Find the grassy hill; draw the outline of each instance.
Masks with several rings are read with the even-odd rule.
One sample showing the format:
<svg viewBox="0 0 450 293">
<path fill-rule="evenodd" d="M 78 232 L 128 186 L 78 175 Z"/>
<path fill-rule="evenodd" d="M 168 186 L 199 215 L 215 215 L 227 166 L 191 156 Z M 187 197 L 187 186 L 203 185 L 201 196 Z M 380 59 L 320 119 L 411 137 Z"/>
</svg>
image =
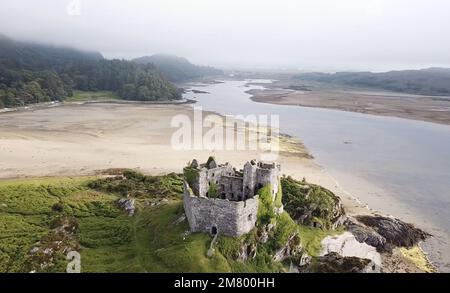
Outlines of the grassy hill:
<svg viewBox="0 0 450 293">
<path fill-rule="evenodd" d="M 318 255 L 321 238 L 336 232 L 313 229 L 295 223 L 286 212 L 277 215 L 273 213 L 273 206 L 281 204 L 281 192 L 274 204 L 271 200 L 269 185 L 259 191 L 261 201 L 257 227 L 250 233 L 239 238 L 233 238 L 220 235 L 213 255 L 209 258 L 207 254 L 212 238 L 208 233 L 190 233 L 187 221 L 183 220 L 182 191 L 182 178 L 175 174 L 153 177 L 126 170 L 123 177 L 100 178 L 96 177 L 64 178 L 48 178 L 0 181 L 0 272 L 27 272 L 31 271 L 54 272 L 64 272 L 67 264 L 65 257 L 68 250 L 80 251 L 82 272 L 278 272 L 287 270 L 290 260 L 274 261 L 273 255 L 285 246 L 294 250 L 299 247 L 312 256 Z M 137 211 L 132 218 L 117 205 L 117 200 L 127 195 L 135 199 Z M 269 232 L 266 243 L 259 243 L 261 229 L 271 223 L 276 225 Z M 247 251 L 257 247 L 256 255 L 242 261 L 242 250 Z"/>
</svg>

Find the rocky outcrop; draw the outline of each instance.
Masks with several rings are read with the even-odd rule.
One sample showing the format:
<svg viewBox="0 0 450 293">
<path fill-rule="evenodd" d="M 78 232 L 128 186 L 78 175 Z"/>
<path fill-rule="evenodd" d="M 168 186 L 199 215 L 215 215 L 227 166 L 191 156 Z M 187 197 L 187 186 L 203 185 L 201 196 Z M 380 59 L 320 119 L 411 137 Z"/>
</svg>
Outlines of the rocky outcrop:
<svg viewBox="0 0 450 293">
<path fill-rule="evenodd" d="M 281 181 L 283 193 L 283 200 L 284 208 L 294 220 L 300 224 L 316 228 L 327 229 L 335 229 L 344 224 L 346 218 L 344 209 L 340 198 L 330 191 L 320 186 L 308 183 L 304 180 L 302 181 L 298 181 L 290 177 L 283 177 Z"/>
<path fill-rule="evenodd" d="M 343 234 L 335 236 L 329 236 L 324 238 L 321 243 L 323 248 L 321 254 L 323 256 L 332 253 L 337 253 L 344 257 L 355 257 L 369 260 L 378 268 L 380 267 L 382 262 L 380 253 L 377 252 L 376 248 L 365 243 L 362 243 L 357 240 L 353 234 L 349 232 L 342 233 Z"/>
<path fill-rule="evenodd" d="M 350 218 L 345 222 L 346 230 L 353 234 L 357 241 L 362 243 L 366 243 L 366 244 L 376 248 L 378 252 L 382 253 L 383 252 L 387 252 L 391 251 L 391 246 L 387 243 L 385 238 L 378 233 L 373 229 L 369 227 L 362 225 L 355 220 Z"/>
<path fill-rule="evenodd" d="M 257 253 L 257 246 L 254 244 L 245 244 L 245 243 L 241 245 L 238 256 L 237 260 L 241 262 L 245 262 L 249 259 L 252 259 L 256 257 Z"/>
<path fill-rule="evenodd" d="M 78 228 L 78 225 L 75 218 L 59 217 L 51 222 L 52 230 L 46 235 L 42 237 L 40 241 L 35 244 L 31 249 L 28 254 L 26 265 L 30 272 L 45 272 L 57 264 L 59 259 L 70 251 L 76 251 L 80 249 L 75 238 L 75 234 Z"/>
<path fill-rule="evenodd" d="M 363 273 L 372 272 L 374 268 L 371 265 L 371 261 L 367 259 L 363 259 L 355 257 L 344 257 L 336 253 L 331 253 L 317 258 L 311 264 L 300 268 L 300 272 L 307 273 Z"/>
<path fill-rule="evenodd" d="M 180 217 L 175 220 L 173 224 L 176 225 L 178 225 L 186 220 L 186 215 L 183 213 Z"/>
<path fill-rule="evenodd" d="M 192 159 L 194 160 L 192 161 L 190 167 L 193 168 L 198 168 L 199 166 L 198 161 L 196 159 Z"/>
<path fill-rule="evenodd" d="M 289 238 L 286 244 L 281 248 L 276 251 L 274 256 L 273 257 L 273 261 L 279 262 L 284 260 L 288 258 L 295 257 L 301 253 L 302 249 L 302 248 L 299 236 L 296 232 L 295 234 L 294 234 L 290 237 Z"/>
<path fill-rule="evenodd" d="M 134 199 L 126 198 L 122 198 L 118 200 L 118 204 L 120 207 L 121 208 L 127 212 L 130 217 L 134 215 L 136 209 L 135 206 L 135 201 Z"/>
<path fill-rule="evenodd" d="M 208 257 L 212 257 L 214 255 L 215 251 L 215 246 L 217 242 L 218 236 L 220 234 L 216 233 L 213 238 L 210 244 L 210 246 L 207 252 L 207 255 Z"/>
<path fill-rule="evenodd" d="M 380 235 L 385 238 L 386 242 L 383 248 L 388 251 L 392 251 L 392 246 L 405 247 L 412 247 L 420 242 L 424 240 L 431 235 L 413 226 L 412 224 L 406 223 L 398 219 L 380 216 L 365 216 L 357 216 L 356 219 L 363 224 L 372 228 Z"/>
<path fill-rule="evenodd" d="M 308 254 L 305 252 L 304 251 L 301 257 L 300 256 L 299 266 L 306 266 L 310 264 L 312 260 L 312 257 Z"/>
<path fill-rule="evenodd" d="M 275 226 L 274 224 L 270 223 L 265 225 L 258 229 L 258 242 L 262 244 L 266 243 L 268 241 L 269 237 L 269 232 L 273 230 Z"/>
</svg>

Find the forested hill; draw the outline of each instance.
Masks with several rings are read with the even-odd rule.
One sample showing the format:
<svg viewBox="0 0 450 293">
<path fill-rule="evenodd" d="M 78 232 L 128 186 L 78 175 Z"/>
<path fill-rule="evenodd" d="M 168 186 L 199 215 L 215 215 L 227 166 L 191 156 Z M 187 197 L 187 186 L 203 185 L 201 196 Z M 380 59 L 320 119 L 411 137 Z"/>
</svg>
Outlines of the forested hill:
<svg viewBox="0 0 450 293">
<path fill-rule="evenodd" d="M 164 77 L 154 65 L 141 65 L 130 61 L 120 60 L 105 60 L 99 52 L 85 52 L 69 48 L 42 45 L 15 41 L 0 35 L 0 108 L 21 106 L 34 103 L 58 100 L 63 100 L 67 97 L 72 95 L 73 90 L 87 90 L 91 91 L 104 90 L 115 91 L 122 99 L 148 101 L 181 99 L 181 92 Z"/>
<path fill-rule="evenodd" d="M 363 72 L 340 72 L 332 74 L 320 73 L 308 73 L 297 75 L 296 78 L 303 80 L 310 80 L 337 84 L 361 87 L 367 87 L 413 94 L 445 96 L 450 95 L 450 68 L 429 68 L 420 70 L 411 70 L 393 71 L 381 73 Z"/>
<path fill-rule="evenodd" d="M 164 75 L 168 79 L 173 82 L 180 82 L 207 76 L 222 75 L 223 71 L 212 67 L 195 65 L 191 63 L 185 58 L 170 55 L 160 54 L 150 56 L 146 56 L 134 59 L 133 61 L 139 64 L 154 64 Z"/>
<path fill-rule="evenodd" d="M 42 44 L 17 42 L 0 35 L 0 63 L 5 67 L 29 70 L 44 70 L 50 67 L 57 69 L 64 66 L 67 62 L 85 60 L 100 60 L 104 57 L 98 52 L 93 52 L 81 51 L 69 48 L 41 45 Z"/>
</svg>

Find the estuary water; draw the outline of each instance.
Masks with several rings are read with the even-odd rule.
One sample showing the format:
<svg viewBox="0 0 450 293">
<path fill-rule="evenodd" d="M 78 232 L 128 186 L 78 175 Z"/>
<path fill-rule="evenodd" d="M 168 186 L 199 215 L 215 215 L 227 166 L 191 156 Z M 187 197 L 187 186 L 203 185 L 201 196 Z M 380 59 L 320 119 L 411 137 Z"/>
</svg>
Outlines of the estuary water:
<svg viewBox="0 0 450 293">
<path fill-rule="evenodd" d="M 405 119 L 377 116 L 334 110 L 258 103 L 250 100 L 251 95 L 245 92 L 252 89 L 262 89 L 262 86 L 250 85 L 249 82 L 267 83 L 271 81 L 261 80 L 231 81 L 212 84 L 193 84 L 190 88 L 209 93 L 199 93 L 187 92 L 184 97 L 197 100 L 196 106 L 201 106 L 203 110 L 214 111 L 224 115 L 278 114 L 280 118 L 280 132 L 298 137 L 306 146 L 314 156 L 317 163 L 323 167 L 338 180 L 343 189 L 349 192 L 371 208 L 412 223 L 434 235 L 421 246 L 429 255 L 430 260 L 443 272 L 450 272 L 450 126 Z"/>
</svg>

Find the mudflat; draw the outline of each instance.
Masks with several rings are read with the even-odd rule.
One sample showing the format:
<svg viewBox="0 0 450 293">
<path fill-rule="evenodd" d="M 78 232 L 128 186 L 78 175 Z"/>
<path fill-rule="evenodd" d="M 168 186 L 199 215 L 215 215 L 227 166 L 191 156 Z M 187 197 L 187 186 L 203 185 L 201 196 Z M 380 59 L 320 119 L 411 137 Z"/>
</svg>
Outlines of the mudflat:
<svg viewBox="0 0 450 293">
<path fill-rule="evenodd" d="M 305 90 L 285 89 L 286 84 L 276 82 L 268 86 L 266 90 L 253 90 L 249 92 L 253 95 L 252 100 L 258 102 L 286 105 L 323 108 L 332 109 L 376 115 L 387 116 L 431 122 L 450 125 L 450 97 L 424 96 L 364 89 L 347 88 L 316 85 Z"/>
</svg>

